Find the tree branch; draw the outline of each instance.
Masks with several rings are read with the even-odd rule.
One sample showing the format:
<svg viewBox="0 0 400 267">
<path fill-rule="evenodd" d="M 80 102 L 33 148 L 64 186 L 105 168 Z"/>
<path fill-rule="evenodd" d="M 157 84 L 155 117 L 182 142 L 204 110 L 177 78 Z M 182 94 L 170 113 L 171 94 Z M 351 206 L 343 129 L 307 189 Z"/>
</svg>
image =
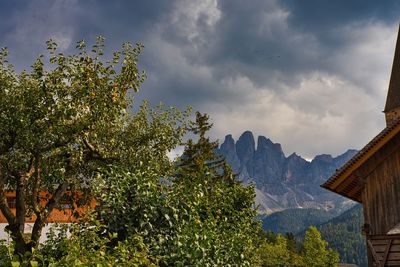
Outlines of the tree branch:
<svg viewBox="0 0 400 267">
<path fill-rule="evenodd" d="M 11 235 L 14 240 L 16 243 L 16 250 L 19 251 L 23 251 L 26 245 L 26 243 L 23 236 L 23 232 L 20 231 L 18 226 L 17 221 L 15 216 L 9 207 L 7 202 L 7 198 L 5 194 L 6 193 L 5 188 L 4 177 L 1 172 L 0 175 L 0 209 L 2 213 L 5 217 L 8 223 L 7 229 L 11 231 Z"/>
<path fill-rule="evenodd" d="M 117 160 L 117 158 L 107 158 L 101 155 L 101 154 L 92 144 L 91 145 L 87 139 L 87 137 L 83 137 L 82 139 L 84 144 L 89 151 L 89 155 L 88 153 L 87 158 L 89 160 L 98 160 L 108 164 L 109 163 L 111 163 Z"/>
<path fill-rule="evenodd" d="M 35 248 L 38 244 L 41 234 L 42 230 L 46 223 L 49 216 L 53 210 L 60 201 L 64 195 L 68 187 L 68 182 L 66 181 L 61 184 L 60 184 L 51 198 L 43 209 L 43 211 L 38 213 L 32 230 L 31 239 L 31 246 Z"/>
<path fill-rule="evenodd" d="M 71 159 L 68 159 L 66 170 L 66 176 L 65 181 L 59 184 L 55 192 L 47 203 L 45 207 L 44 207 L 36 214 L 37 216 L 32 230 L 30 246 L 33 247 L 37 247 L 42 231 L 43 227 L 44 227 L 47 220 L 54 208 L 58 205 L 65 193 L 67 189 L 73 173 L 72 174 L 73 169 Z"/>
<path fill-rule="evenodd" d="M 16 223 L 21 233 L 24 233 L 25 220 L 26 214 L 26 185 L 29 178 L 34 174 L 35 170 L 35 163 L 34 165 L 35 160 L 32 156 L 27 172 L 20 174 L 19 174 L 17 182 L 16 197 Z"/>
<path fill-rule="evenodd" d="M 5 193 L 6 193 L 5 188 L 4 177 L 2 174 L 0 177 L 0 209 L 2 213 L 5 217 L 7 221 L 10 225 L 12 225 L 16 223 L 16 219 L 14 214 L 12 212 L 8 205 L 7 200 Z"/>
<path fill-rule="evenodd" d="M 35 170 L 34 179 L 31 197 L 31 200 L 34 213 L 38 216 L 40 213 L 40 209 L 38 201 L 39 195 L 39 189 L 41 181 L 41 175 L 42 161 L 40 156 L 36 155 L 35 158 Z"/>
</svg>

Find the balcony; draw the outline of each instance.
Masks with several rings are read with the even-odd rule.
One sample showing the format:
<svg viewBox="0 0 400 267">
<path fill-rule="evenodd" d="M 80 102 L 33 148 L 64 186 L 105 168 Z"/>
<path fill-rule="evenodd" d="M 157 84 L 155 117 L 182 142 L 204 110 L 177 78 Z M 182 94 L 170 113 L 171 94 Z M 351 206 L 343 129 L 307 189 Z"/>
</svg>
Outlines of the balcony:
<svg viewBox="0 0 400 267">
<path fill-rule="evenodd" d="M 393 235 L 367 235 L 367 245 L 372 257 L 372 266 L 380 267 L 389 266 L 400 266 L 400 234 Z"/>
</svg>

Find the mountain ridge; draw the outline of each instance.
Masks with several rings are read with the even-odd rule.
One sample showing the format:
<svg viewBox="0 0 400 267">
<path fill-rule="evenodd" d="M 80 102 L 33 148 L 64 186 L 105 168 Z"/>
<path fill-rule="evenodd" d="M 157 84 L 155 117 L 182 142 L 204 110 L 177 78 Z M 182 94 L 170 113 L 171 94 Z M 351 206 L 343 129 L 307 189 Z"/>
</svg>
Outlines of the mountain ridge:
<svg viewBox="0 0 400 267">
<path fill-rule="evenodd" d="M 256 202 L 259 207 L 260 213 L 270 213 L 290 208 L 321 208 L 327 210 L 334 208 L 343 209 L 353 202 L 321 188 L 320 185 L 357 152 L 357 150 L 351 149 L 342 154 L 335 157 L 331 155 L 327 154 L 316 155 L 310 162 L 296 153 L 293 153 L 286 157 L 283 151 L 281 144 L 275 143 L 270 139 L 262 135 L 258 136 L 256 143 L 252 131 L 246 131 L 235 141 L 231 134 L 226 135 L 224 141 L 216 151 L 224 156 L 234 172 L 238 174 L 238 179 L 247 184 L 252 182 L 256 189 Z"/>
</svg>

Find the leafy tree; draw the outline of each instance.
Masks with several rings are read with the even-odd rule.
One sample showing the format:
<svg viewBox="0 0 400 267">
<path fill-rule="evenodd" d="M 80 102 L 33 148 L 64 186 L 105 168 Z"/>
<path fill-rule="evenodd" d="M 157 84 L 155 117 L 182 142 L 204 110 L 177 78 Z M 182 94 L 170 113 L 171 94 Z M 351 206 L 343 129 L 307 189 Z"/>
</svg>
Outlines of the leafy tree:
<svg viewBox="0 0 400 267">
<path fill-rule="evenodd" d="M 162 108 L 149 112 L 145 104 L 135 117 L 129 113 L 133 95 L 145 78 L 145 74 L 138 69 L 137 62 L 142 46 L 138 44 L 134 46 L 128 43 L 123 45 L 122 50 L 114 53 L 111 61 L 105 61 L 103 55 L 104 38 L 100 37 L 89 52 L 84 42 L 78 42 L 76 54 L 66 55 L 57 51 L 57 44 L 51 40 L 47 42 L 48 57 L 40 56 L 34 63 L 31 70 L 16 74 L 12 66 L 7 61 L 7 50 L 3 49 L 0 53 L 0 210 L 8 221 L 8 228 L 15 243 L 16 252 L 22 254 L 38 246 L 42 230 L 52 210 L 59 207 L 60 202 L 66 193 L 78 190 L 82 192 L 89 191 L 93 186 L 93 178 L 98 172 L 111 164 L 137 170 L 151 169 L 154 174 L 163 173 L 170 165 L 166 154 L 180 142 L 185 127 L 181 125 L 185 115 L 178 111 Z M 7 203 L 6 191 L 16 191 L 16 214 L 11 210 Z M 30 237 L 24 236 L 25 219 L 32 215 L 35 221 Z M 48 199 L 39 200 L 41 191 L 50 193 Z"/>
<path fill-rule="evenodd" d="M 262 263 L 262 266 L 289 266 L 290 258 L 290 254 L 287 245 L 287 241 L 281 234 L 277 234 L 275 242 L 265 242 L 263 246 L 259 249 L 262 251 L 260 259 Z"/>
<path fill-rule="evenodd" d="M 331 249 L 327 248 L 328 243 L 321 239 L 321 235 L 315 226 L 310 226 L 305 235 L 303 243 L 303 253 L 306 266 L 335 266 L 339 260 L 339 254 L 335 251 Z"/>
<path fill-rule="evenodd" d="M 172 230 L 173 242 L 178 242 L 182 244 L 179 250 L 175 250 L 174 246 L 170 246 L 174 250 L 168 260 L 170 265 L 177 261 L 181 262 L 186 266 L 232 266 L 236 265 L 247 266 L 252 264 L 257 236 L 260 226 L 254 219 L 256 212 L 253 207 L 255 193 L 252 186 L 245 187 L 238 182 L 227 163 L 214 152 L 218 146 L 218 142 L 212 142 L 207 136 L 207 132 L 212 126 L 207 115 L 197 112 L 195 124 L 190 129 L 197 137 L 197 142 L 190 140 L 186 143 L 184 153 L 177 163 L 176 172 L 172 181 L 173 185 L 169 200 L 177 210 L 182 211 L 177 217 L 179 223 Z"/>
<path fill-rule="evenodd" d="M 307 232 L 302 242 L 302 248 L 298 247 L 294 238 L 293 234 L 286 234 L 286 237 L 279 234 L 275 235 L 271 232 L 267 233 L 265 241 L 258 246 L 257 255 L 258 253 L 259 261 L 261 266 L 297 266 L 301 267 L 318 266 L 336 266 L 339 259 L 338 253 L 337 252 L 327 248 L 327 242 L 321 239 L 321 235 L 313 225 Z"/>
<path fill-rule="evenodd" d="M 236 181 L 231 171 L 221 158 L 215 155 L 214 151 L 218 144 L 209 140 L 205 135 L 211 126 L 208 122 L 208 116 L 196 113 L 196 121 L 189 129 L 198 136 L 197 142 L 190 140 L 186 143 L 185 151 L 172 170 L 161 175 L 150 168 L 143 170 L 129 170 L 112 167 L 103 172 L 99 189 L 101 202 L 99 206 L 102 220 L 106 223 L 108 232 L 118 232 L 118 240 L 123 242 L 137 234 L 141 236 L 145 245 L 149 248 L 149 255 L 158 259 L 161 266 L 222 266 L 235 265 L 248 266 L 254 262 L 255 241 L 258 233 L 261 229 L 258 223 L 253 220 L 255 213 L 253 207 L 254 191 L 253 187 L 244 187 Z"/>
<path fill-rule="evenodd" d="M 285 234 L 285 237 L 287 241 L 287 247 L 289 251 L 295 252 L 297 249 L 297 243 L 295 237 L 293 233 L 290 232 Z"/>
</svg>

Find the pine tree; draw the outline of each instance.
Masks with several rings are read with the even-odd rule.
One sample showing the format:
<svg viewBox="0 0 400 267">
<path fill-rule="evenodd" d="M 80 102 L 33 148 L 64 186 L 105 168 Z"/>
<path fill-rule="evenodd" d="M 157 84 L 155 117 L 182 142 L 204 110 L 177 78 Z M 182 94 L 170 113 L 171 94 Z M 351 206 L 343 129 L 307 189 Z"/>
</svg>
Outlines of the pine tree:
<svg viewBox="0 0 400 267">
<path fill-rule="evenodd" d="M 218 145 L 218 141 L 211 141 L 209 137 L 206 136 L 207 132 L 212 128 L 212 124 L 208 122 L 210 117 L 206 114 L 201 114 L 200 112 L 196 112 L 196 121 L 190 128 L 190 130 L 193 134 L 198 135 L 198 139 L 196 143 L 191 139 L 187 141 L 183 154 L 179 161 L 176 176 L 177 180 L 182 179 L 185 177 L 191 177 L 191 179 L 195 179 L 197 177 L 204 178 L 205 176 L 212 177 L 211 185 L 219 181 L 223 181 L 231 184 L 235 183 L 235 177 L 230 167 L 224 159 L 222 155 L 218 155 L 216 152 Z"/>
<path fill-rule="evenodd" d="M 255 194 L 252 186 L 244 187 L 237 181 L 232 171 L 222 156 L 215 153 L 219 143 L 210 139 L 207 134 L 213 125 L 208 121 L 208 115 L 196 112 L 196 120 L 190 129 L 193 134 L 197 135 L 197 140 L 186 141 L 184 153 L 177 163 L 176 172 L 172 181 L 173 183 L 171 187 L 174 191 L 169 202 L 173 202 L 174 210 L 185 211 L 177 214 L 177 223 L 173 231 L 173 242 L 181 245 L 177 253 L 174 249 L 174 256 L 169 259 L 167 263 L 172 265 L 179 261 L 186 266 L 250 266 L 254 263 L 253 258 L 260 225 L 254 221 L 255 211 L 253 207 Z"/>
</svg>

